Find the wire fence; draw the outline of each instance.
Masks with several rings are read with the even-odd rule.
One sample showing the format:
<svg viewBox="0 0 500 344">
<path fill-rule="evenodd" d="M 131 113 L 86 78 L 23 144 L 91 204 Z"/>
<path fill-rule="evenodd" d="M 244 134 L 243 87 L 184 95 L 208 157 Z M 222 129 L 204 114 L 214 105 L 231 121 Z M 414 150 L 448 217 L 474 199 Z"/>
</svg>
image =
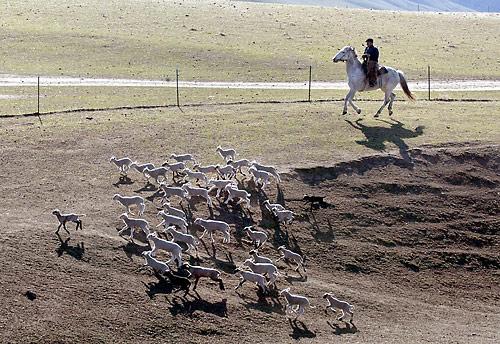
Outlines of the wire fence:
<svg viewBox="0 0 500 344">
<path fill-rule="evenodd" d="M 343 81 L 344 89 L 324 86 L 325 82 L 315 81 L 313 77 L 313 66 L 307 66 L 307 81 L 298 82 L 246 83 L 181 81 L 179 68 L 175 70 L 176 81 L 150 81 L 130 80 L 121 85 L 96 81 L 108 81 L 114 79 L 87 79 L 67 78 L 73 82 L 65 82 L 63 78 L 56 82 L 49 78 L 37 77 L 21 86 L 11 85 L 21 95 L 0 107 L 0 117 L 8 118 L 15 117 L 26 117 L 58 114 L 115 110 L 156 109 L 178 107 L 195 107 L 215 105 L 272 104 L 333 102 L 342 102 L 347 91 L 347 84 Z M 481 102 L 498 101 L 500 96 L 484 97 L 484 92 L 461 92 L 452 91 L 454 97 L 450 97 L 450 93 L 432 89 L 433 85 L 430 65 L 427 69 L 427 88 L 424 92 L 421 87 L 417 92 L 419 100 L 457 102 Z M 356 98 L 356 101 L 381 101 L 381 92 L 372 92 Z M 407 101 L 402 95 L 397 101 Z M 32 103 L 36 97 L 36 106 Z M 475 97 L 479 93 L 480 97 Z"/>
</svg>

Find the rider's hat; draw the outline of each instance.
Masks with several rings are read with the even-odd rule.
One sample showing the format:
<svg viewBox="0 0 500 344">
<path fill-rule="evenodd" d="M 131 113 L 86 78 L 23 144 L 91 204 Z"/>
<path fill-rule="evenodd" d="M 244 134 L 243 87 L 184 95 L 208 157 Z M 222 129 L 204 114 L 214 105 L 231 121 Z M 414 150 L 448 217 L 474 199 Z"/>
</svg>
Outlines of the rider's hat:
<svg viewBox="0 0 500 344">
<path fill-rule="evenodd" d="M 368 43 L 369 42 L 373 43 L 374 42 L 372 38 L 369 38 L 365 41 Z"/>
</svg>

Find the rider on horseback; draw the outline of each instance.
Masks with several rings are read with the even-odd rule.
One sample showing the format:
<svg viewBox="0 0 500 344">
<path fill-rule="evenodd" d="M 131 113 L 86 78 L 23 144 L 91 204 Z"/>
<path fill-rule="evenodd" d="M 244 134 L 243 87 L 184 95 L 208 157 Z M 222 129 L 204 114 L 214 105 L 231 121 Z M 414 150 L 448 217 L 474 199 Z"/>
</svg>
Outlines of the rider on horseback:
<svg viewBox="0 0 500 344">
<path fill-rule="evenodd" d="M 379 49 L 374 46 L 372 37 L 366 40 L 367 46 L 362 56 L 367 66 L 367 75 L 369 82 L 370 87 L 376 86 L 377 78 L 378 63 L 379 53 Z"/>
</svg>

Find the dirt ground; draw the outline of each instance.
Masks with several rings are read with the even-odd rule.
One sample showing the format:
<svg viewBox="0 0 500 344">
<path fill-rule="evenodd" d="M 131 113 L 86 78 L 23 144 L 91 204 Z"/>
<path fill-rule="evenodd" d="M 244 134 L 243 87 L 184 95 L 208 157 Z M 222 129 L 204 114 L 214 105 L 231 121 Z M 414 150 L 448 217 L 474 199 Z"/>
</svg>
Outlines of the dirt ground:
<svg viewBox="0 0 500 344">
<path fill-rule="evenodd" d="M 226 208 L 215 201 L 214 216 L 232 224 L 232 242 L 224 246 L 217 236 L 215 257 L 207 239 L 200 247 L 200 264 L 222 270 L 226 290 L 221 292 L 215 282 L 201 280 L 198 288 L 199 296 L 175 292 L 168 283 L 161 283 L 148 270 L 139 270 L 144 261 L 140 255 L 149 245 L 137 240 L 134 245 L 116 234 L 123 224 L 117 217 L 124 209 L 110 199 L 114 193 L 138 193 L 148 198 L 146 217 L 153 225 L 157 225 L 155 189 L 146 187 L 139 174 L 131 173 L 129 181 L 118 179 L 118 174 L 108 162 L 109 150 L 105 139 L 69 138 L 66 132 L 61 138 L 48 137 L 26 146 L 3 145 L 1 156 L 0 253 L 3 268 L 0 277 L 0 341 L 4 343 L 50 342 L 123 343 L 250 343 L 333 342 L 370 343 L 498 343 L 500 338 L 500 149 L 498 145 L 454 145 L 414 149 L 409 152 L 411 162 L 389 155 L 374 155 L 325 167 L 293 169 L 284 174 L 279 190 L 275 184 L 258 193 L 243 177 L 241 182 L 252 194 L 251 214 L 231 205 Z M 255 287 L 248 283 L 235 292 L 238 281 L 233 269 L 244 261 L 251 246 L 241 231 L 243 227 L 252 223 L 269 232 L 270 240 L 260 252 L 273 258 L 279 257 L 275 247 L 284 244 L 306 256 L 307 274 L 300 275 L 281 261 L 277 263 L 282 273 L 277 288 L 290 287 L 292 292 L 308 296 L 315 308 L 306 310 L 305 316 L 295 323 L 287 321 L 283 311 L 284 300 L 275 293 L 260 299 Z M 356 306 L 353 324 L 338 322 L 332 313 L 324 314 L 324 292 L 332 292 Z M 57 221 L 50 211 L 55 207 L 85 214 L 82 231 L 56 234 Z M 281 202 L 297 214 L 295 221 L 289 226 L 279 226 L 258 206 L 265 198 Z M 301 199 L 304 194 L 324 196 L 330 207 L 310 210 Z M 209 216 L 206 204 L 190 204 L 192 218 Z M 190 229 L 199 235 L 198 227 Z"/>
</svg>

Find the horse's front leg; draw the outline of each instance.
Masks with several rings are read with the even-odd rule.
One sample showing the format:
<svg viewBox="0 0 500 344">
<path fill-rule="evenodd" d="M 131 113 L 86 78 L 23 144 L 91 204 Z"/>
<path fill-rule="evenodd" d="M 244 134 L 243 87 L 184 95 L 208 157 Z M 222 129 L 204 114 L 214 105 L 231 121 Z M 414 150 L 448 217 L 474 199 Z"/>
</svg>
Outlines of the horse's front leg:
<svg viewBox="0 0 500 344">
<path fill-rule="evenodd" d="M 353 105 L 352 100 L 356 91 L 352 89 L 350 89 L 350 90 L 346 96 L 345 98 L 343 111 L 342 115 L 348 114 L 347 113 L 347 105 L 349 102 L 352 106 Z"/>
<path fill-rule="evenodd" d="M 356 112 L 357 114 L 361 114 L 361 109 L 357 106 L 354 104 L 353 99 L 355 95 L 356 91 L 357 90 L 354 90 L 352 95 L 349 101 L 350 104 Z"/>
</svg>

